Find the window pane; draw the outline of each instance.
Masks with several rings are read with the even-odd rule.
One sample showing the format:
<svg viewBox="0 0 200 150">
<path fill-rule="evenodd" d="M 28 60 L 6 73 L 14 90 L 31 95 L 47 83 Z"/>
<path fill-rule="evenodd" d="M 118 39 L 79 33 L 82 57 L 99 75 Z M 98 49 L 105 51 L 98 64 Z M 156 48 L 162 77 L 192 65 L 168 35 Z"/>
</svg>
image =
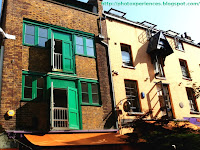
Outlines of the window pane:
<svg viewBox="0 0 200 150">
<path fill-rule="evenodd" d="M 76 53 L 79 54 L 84 54 L 84 50 L 83 46 L 77 45 L 76 46 Z"/>
<path fill-rule="evenodd" d="M 29 44 L 34 45 L 35 42 L 34 37 L 35 36 L 29 35 L 25 35 L 25 43 Z"/>
<path fill-rule="evenodd" d="M 92 56 L 94 56 L 94 48 L 87 47 L 87 55 Z"/>
<path fill-rule="evenodd" d="M 179 50 L 183 50 L 183 46 L 181 41 L 177 41 L 177 46 Z"/>
<path fill-rule="evenodd" d="M 39 41 L 38 45 L 44 47 L 45 47 L 45 42 L 49 41 L 48 40 L 47 38 L 43 38 L 39 37 Z"/>
<path fill-rule="evenodd" d="M 93 103 L 99 103 L 99 98 L 98 94 L 92 94 L 92 97 Z"/>
<path fill-rule="evenodd" d="M 81 83 L 82 89 L 82 102 L 89 103 L 88 89 L 88 84 L 86 83 Z"/>
<path fill-rule="evenodd" d="M 28 34 L 34 35 L 35 33 L 35 27 L 30 25 L 25 25 L 25 33 Z"/>
<path fill-rule="evenodd" d="M 122 56 L 122 61 L 126 63 L 129 63 L 130 61 L 130 56 L 129 52 L 123 51 L 121 52 Z"/>
<path fill-rule="evenodd" d="M 89 103 L 89 98 L 87 93 L 82 93 L 82 102 Z"/>
<path fill-rule="evenodd" d="M 39 28 L 39 36 L 42 37 L 43 37 L 47 38 L 48 36 L 48 30 L 43 28 Z"/>
<path fill-rule="evenodd" d="M 93 47 L 93 39 L 86 39 L 86 46 L 89 47 Z"/>
<path fill-rule="evenodd" d="M 83 38 L 81 37 L 76 36 L 76 44 L 81 45 L 83 45 Z"/>
<path fill-rule="evenodd" d="M 32 87 L 32 77 L 30 76 L 25 76 L 25 86 L 28 87 Z"/>
<path fill-rule="evenodd" d="M 98 85 L 96 84 L 92 84 L 92 93 L 98 93 Z"/>
<path fill-rule="evenodd" d="M 86 83 L 81 83 L 82 88 L 82 92 L 87 92 L 88 94 L 88 84 Z"/>
<path fill-rule="evenodd" d="M 24 98 L 32 98 L 32 88 L 24 88 Z"/>
</svg>

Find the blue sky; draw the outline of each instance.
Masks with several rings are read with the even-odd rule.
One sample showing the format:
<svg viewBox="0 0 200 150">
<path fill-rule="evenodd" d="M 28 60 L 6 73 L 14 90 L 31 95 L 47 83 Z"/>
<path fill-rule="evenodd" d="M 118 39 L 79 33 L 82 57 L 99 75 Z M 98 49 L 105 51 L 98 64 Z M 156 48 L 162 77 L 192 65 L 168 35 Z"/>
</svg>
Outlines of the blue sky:
<svg viewBox="0 0 200 150">
<path fill-rule="evenodd" d="M 172 30 L 181 34 L 185 32 L 194 39 L 196 44 L 200 42 L 200 21 L 199 17 L 200 13 L 200 2 L 197 0 L 177 0 L 176 2 L 183 2 L 187 3 L 190 2 L 194 2 L 199 3 L 199 6 L 104 6 L 104 10 L 106 11 L 112 8 L 128 13 L 124 16 L 128 19 L 138 22 L 147 21 L 157 25 L 156 29 L 157 28 L 161 30 L 167 31 L 168 30 Z M 165 1 L 159 0 L 128 0 L 103 0 L 103 2 L 149 2 L 153 3 L 154 2 L 158 2 L 163 3 L 163 1 L 165 2 L 174 2 L 176 1 L 170 0 Z M 81 1 L 86 2 L 89 0 L 78 0 Z M 1 0 L 0 0 L 0 4 L 1 4 Z"/>
<path fill-rule="evenodd" d="M 200 21 L 199 17 L 200 13 L 200 1 L 196 0 L 177 0 L 176 2 L 181 2 L 179 3 L 186 2 L 184 3 L 193 2 L 199 3 L 199 6 L 147 6 L 104 6 L 104 10 L 108 11 L 111 7 L 127 13 L 125 16 L 128 19 L 138 22 L 147 21 L 157 25 L 156 29 L 157 28 L 161 30 L 167 31 L 168 30 L 172 30 L 181 34 L 185 32 L 193 39 L 195 43 L 199 43 L 200 41 Z M 164 3 L 160 0 L 143 0 L 103 0 L 103 2 L 152 2 L 157 2 Z M 176 1 L 170 0 L 166 1 L 163 2 L 175 2 Z M 81 0 L 79 1 L 83 1 L 87 2 L 87 0 Z"/>
</svg>

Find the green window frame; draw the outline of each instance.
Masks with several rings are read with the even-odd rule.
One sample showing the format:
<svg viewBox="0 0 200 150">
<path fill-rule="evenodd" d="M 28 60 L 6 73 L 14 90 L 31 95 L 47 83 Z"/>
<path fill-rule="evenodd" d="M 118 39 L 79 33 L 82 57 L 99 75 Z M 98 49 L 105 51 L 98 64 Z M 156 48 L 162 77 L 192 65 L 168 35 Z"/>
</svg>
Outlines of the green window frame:
<svg viewBox="0 0 200 150">
<path fill-rule="evenodd" d="M 76 55 L 80 55 L 90 57 L 94 57 L 95 59 L 95 51 L 96 53 L 95 48 L 94 39 L 90 37 L 86 37 L 77 35 L 75 35 L 75 43 Z"/>
<path fill-rule="evenodd" d="M 46 43 L 50 38 L 50 30 L 49 28 L 37 25 L 27 22 L 28 23 L 24 22 L 23 25 L 23 45 L 29 46 L 46 47 L 45 45 L 45 41 Z"/>
<path fill-rule="evenodd" d="M 26 101 L 39 100 L 43 100 L 45 96 L 45 84 L 46 82 L 44 76 L 38 75 L 27 73 L 28 74 L 23 74 L 22 77 L 22 101 Z"/>
<path fill-rule="evenodd" d="M 94 82 L 91 82 L 81 81 L 81 93 L 80 91 L 81 95 L 82 105 L 94 105 L 99 106 L 100 104 L 100 99 L 99 84 Z"/>
</svg>

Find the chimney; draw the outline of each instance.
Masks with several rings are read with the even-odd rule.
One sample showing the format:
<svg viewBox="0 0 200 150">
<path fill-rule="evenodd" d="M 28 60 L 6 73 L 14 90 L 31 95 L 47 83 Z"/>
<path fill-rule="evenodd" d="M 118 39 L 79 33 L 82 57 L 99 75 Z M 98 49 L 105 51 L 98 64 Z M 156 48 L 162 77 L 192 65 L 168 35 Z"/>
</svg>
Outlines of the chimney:
<svg viewBox="0 0 200 150">
<path fill-rule="evenodd" d="M 185 38 L 188 38 L 187 34 L 188 33 L 184 32 Z"/>
</svg>

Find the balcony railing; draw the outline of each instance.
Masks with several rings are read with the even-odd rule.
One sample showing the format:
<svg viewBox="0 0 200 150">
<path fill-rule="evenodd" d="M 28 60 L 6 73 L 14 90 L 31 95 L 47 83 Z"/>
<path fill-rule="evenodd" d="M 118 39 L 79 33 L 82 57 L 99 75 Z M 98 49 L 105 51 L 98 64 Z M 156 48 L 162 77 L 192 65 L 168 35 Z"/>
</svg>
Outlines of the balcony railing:
<svg viewBox="0 0 200 150">
<path fill-rule="evenodd" d="M 58 53 L 54 53 L 54 64 L 53 69 L 60 70 L 62 70 L 62 54 Z"/>
<path fill-rule="evenodd" d="M 68 108 L 58 107 L 54 107 L 53 110 L 53 128 L 56 129 L 67 129 L 68 127 Z"/>
</svg>

